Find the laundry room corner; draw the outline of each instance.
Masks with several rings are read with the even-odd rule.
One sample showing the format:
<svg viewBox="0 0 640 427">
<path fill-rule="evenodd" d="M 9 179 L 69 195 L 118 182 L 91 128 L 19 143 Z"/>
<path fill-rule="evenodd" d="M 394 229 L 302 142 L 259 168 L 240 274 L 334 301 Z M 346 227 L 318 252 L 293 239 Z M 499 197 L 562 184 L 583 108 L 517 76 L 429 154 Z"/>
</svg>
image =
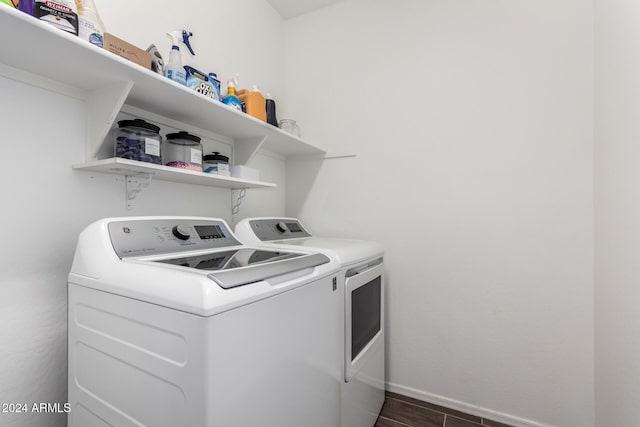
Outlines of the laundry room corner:
<svg viewBox="0 0 640 427">
<path fill-rule="evenodd" d="M 595 370 L 596 376 L 596 426 L 628 426 L 640 424 L 640 410 L 632 397 L 640 395 L 640 341 L 640 317 L 637 305 L 640 295 L 640 264 L 636 261 L 640 248 L 640 192 L 635 184 L 640 180 L 639 149 L 640 129 L 636 114 L 640 106 L 640 33 L 637 23 L 640 18 L 640 10 L 634 2 L 596 0 L 596 141 L 595 184 L 596 212 L 595 216 L 596 264 L 595 272 L 596 290 Z"/>
<path fill-rule="evenodd" d="M 387 286 L 387 389 L 399 393 L 518 426 L 593 426 L 593 161 L 593 4 L 577 0 L 558 2 L 376 1 L 350 0 L 286 21 L 286 78 L 290 84 L 287 98 L 306 136 L 327 143 L 329 153 L 350 153 L 356 157 L 325 160 L 307 191 L 294 191 L 306 176 L 303 164 L 288 165 L 287 216 L 297 217 L 321 234 L 381 241 L 385 248 L 385 264 L 389 274 Z"/>
</svg>

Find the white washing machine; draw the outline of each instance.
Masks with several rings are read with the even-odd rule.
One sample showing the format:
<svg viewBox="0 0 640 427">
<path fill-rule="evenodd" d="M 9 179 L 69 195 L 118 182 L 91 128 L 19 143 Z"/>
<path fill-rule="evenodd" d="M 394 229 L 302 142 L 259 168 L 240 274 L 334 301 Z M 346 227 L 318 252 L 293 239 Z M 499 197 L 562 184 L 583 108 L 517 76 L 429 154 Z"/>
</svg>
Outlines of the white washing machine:
<svg viewBox="0 0 640 427">
<path fill-rule="evenodd" d="M 238 427 L 268 426 L 273 427 L 335 427 L 340 425 L 342 345 L 341 296 L 335 284 L 340 265 L 325 255 L 304 251 L 250 248 L 239 243 L 223 220 L 189 217 L 135 217 L 104 219 L 89 225 L 80 235 L 69 279 L 68 348 L 69 426 Z"/>
<path fill-rule="evenodd" d="M 343 330 L 342 398 L 341 423 L 343 427 L 373 427 L 385 400 L 384 336 L 384 279 L 383 248 L 379 243 L 357 240 L 317 237 L 310 234 L 298 219 L 290 218 L 250 218 L 241 221 L 235 228 L 236 236 L 246 244 L 285 251 L 304 250 L 323 253 L 337 260 L 341 266 L 338 279 L 343 300 L 342 321 L 344 325 Z"/>
</svg>

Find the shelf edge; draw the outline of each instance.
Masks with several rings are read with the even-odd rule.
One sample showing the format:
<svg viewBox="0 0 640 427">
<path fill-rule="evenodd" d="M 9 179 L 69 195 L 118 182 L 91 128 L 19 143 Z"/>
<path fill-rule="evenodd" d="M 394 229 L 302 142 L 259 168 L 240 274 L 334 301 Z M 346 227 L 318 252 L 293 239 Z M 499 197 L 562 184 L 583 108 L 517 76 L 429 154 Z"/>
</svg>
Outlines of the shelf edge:
<svg viewBox="0 0 640 427">
<path fill-rule="evenodd" d="M 239 178 L 206 174 L 200 172 L 182 170 L 165 166 L 152 164 L 145 164 L 141 162 L 125 159 L 110 158 L 96 161 L 76 164 L 72 165 L 72 169 L 80 171 L 105 173 L 123 176 L 133 176 L 145 174 L 150 174 L 155 178 L 162 181 L 193 184 L 212 187 L 236 189 L 245 188 L 276 188 L 277 184 L 260 181 L 247 180 Z"/>
</svg>

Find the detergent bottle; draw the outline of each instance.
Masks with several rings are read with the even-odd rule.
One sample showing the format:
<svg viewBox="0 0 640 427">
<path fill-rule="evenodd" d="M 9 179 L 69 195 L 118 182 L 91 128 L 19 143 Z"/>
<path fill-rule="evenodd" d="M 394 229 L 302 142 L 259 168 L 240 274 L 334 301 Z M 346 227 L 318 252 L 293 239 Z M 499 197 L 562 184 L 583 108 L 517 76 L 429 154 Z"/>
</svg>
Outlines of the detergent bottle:
<svg viewBox="0 0 640 427">
<path fill-rule="evenodd" d="M 195 56 L 195 54 L 189 42 L 189 38 L 194 34 L 185 30 L 174 30 L 167 33 L 167 35 L 173 40 L 168 62 L 165 69 L 166 71 L 166 77 L 182 85 L 186 85 L 186 75 L 185 70 L 182 64 L 182 56 L 180 51 L 179 44 L 182 41 L 188 49 L 191 54 Z"/>
<path fill-rule="evenodd" d="M 224 98 L 222 102 L 227 105 L 240 111 L 242 111 L 242 104 L 240 100 L 237 95 L 236 88 L 238 84 L 238 73 L 232 79 L 228 80 L 227 85 L 227 94 L 225 98 Z"/>
<path fill-rule="evenodd" d="M 98 13 L 97 9 L 93 0 L 82 0 L 75 2 L 80 4 L 78 11 L 79 15 L 78 19 L 79 25 L 79 37 L 88 42 L 102 48 L 104 44 L 104 37 L 105 27 Z"/>
<path fill-rule="evenodd" d="M 251 90 L 242 89 L 237 91 L 237 95 L 242 103 L 246 113 L 258 119 L 267 122 L 266 105 L 266 101 L 258 86 L 254 85 Z"/>
<path fill-rule="evenodd" d="M 265 104 L 266 110 L 266 122 L 278 128 L 278 122 L 276 114 L 276 105 L 274 100 L 270 93 L 267 93 Z"/>
</svg>

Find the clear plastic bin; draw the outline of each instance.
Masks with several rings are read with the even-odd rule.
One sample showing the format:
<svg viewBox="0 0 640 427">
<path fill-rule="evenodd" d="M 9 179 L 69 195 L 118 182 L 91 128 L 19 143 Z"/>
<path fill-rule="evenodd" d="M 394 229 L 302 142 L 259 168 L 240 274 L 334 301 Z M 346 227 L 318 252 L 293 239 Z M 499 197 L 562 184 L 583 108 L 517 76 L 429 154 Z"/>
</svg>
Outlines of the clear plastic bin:
<svg viewBox="0 0 640 427">
<path fill-rule="evenodd" d="M 157 164 L 161 164 L 161 150 L 162 138 L 159 133 L 160 128 L 141 119 L 135 119 L 131 120 L 123 120 L 118 122 L 119 129 L 116 134 L 116 138 L 114 154 L 116 157 L 145 162 Z"/>
<path fill-rule="evenodd" d="M 201 138 L 183 131 L 175 133 L 167 134 L 163 149 L 163 161 L 164 165 L 189 170 L 202 172 L 202 168 L 203 150 L 201 142 Z"/>
</svg>

